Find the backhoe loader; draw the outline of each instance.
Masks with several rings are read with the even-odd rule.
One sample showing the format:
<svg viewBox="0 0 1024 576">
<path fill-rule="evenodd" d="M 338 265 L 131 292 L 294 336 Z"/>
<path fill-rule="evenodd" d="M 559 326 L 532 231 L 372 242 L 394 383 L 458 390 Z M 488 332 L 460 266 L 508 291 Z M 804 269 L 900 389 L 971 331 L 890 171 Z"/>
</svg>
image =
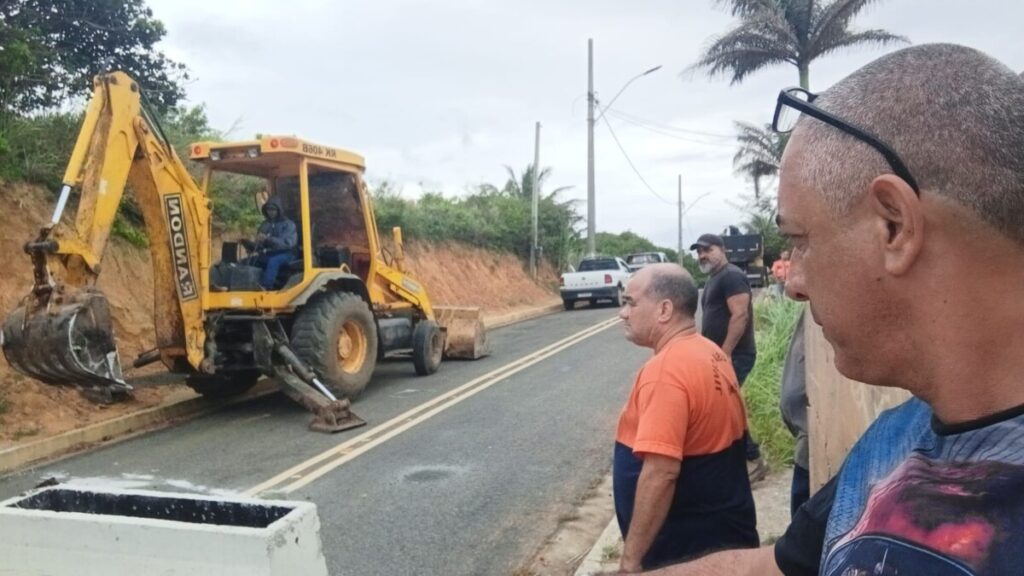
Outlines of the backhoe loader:
<svg viewBox="0 0 1024 576">
<path fill-rule="evenodd" d="M 334 432 L 365 423 L 349 411 L 349 401 L 366 387 L 377 361 L 389 353 L 410 353 L 417 374 L 435 373 L 444 355 L 476 358 L 486 353 L 485 335 L 478 308 L 434 309 L 423 285 L 405 273 L 401 231 L 396 227 L 391 251 L 381 243 L 363 176 L 365 159 L 354 153 L 288 136 L 265 136 L 245 142 L 201 142 L 190 145 L 190 158 L 204 167 L 201 182 L 195 181 L 166 138 L 137 83 L 123 72 L 97 75 L 81 129 L 68 164 L 53 217 L 25 247 L 33 265 L 34 283 L 30 292 L 4 322 L 2 348 L 14 369 L 51 385 L 69 385 L 111 402 L 130 393 L 119 359 L 108 300 L 94 287 L 125 187 L 131 189 L 145 223 L 154 274 L 155 347 L 135 360 L 135 367 L 159 361 L 204 396 L 221 397 L 244 393 L 263 375 L 275 378 L 286 394 L 313 412 L 312 429 Z M 261 285 L 258 255 L 245 255 L 237 242 L 225 242 L 215 260 L 210 185 L 226 173 L 256 180 L 296 226 L 298 243 L 270 287 Z M 62 223 L 62 215 L 77 190 L 77 211 L 73 225 Z"/>
</svg>

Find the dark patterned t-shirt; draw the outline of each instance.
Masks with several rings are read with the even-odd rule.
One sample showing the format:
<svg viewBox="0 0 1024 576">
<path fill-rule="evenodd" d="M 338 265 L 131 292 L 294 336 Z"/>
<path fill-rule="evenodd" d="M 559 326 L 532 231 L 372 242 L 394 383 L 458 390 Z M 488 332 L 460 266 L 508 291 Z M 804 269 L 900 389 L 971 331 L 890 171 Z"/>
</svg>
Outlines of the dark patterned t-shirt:
<svg viewBox="0 0 1024 576">
<path fill-rule="evenodd" d="M 811 500 L 776 547 L 776 558 L 785 575 L 818 573 L 823 576 L 974 575 L 1001 575 L 1024 574 L 1024 418 L 1024 406 L 966 424 L 948 427 L 935 420 L 929 406 L 914 398 L 897 408 L 884 413 L 869 429 L 848 456 L 838 477 Z M 820 564 L 813 562 L 813 546 L 817 545 Z"/>
</svg>

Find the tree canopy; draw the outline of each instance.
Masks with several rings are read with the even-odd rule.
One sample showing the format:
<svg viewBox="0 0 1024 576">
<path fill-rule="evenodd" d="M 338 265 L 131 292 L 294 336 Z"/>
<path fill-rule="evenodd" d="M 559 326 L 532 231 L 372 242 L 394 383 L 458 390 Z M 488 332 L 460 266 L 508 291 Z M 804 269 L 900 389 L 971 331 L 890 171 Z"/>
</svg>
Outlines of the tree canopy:
<svg viewBox="0 0 1024 576">
<path fill-rule="evenodd" d="M 812 61 L 844 48 L 867 44 L 884 45 L 907 42 L 906 38 L 880 29 L 852 30 L 852 22 L 861 11 L 878 0 L 716 0 L 717 4 L 728 7 L 739 23 L 719 36 L 715 37 L 695 66 L 706 69 L 709 75 L 726 74 L 734 85 L 742 82 L 747 76 L 772 65 L 789 64 L 798 68 L 800 87 L 809 89 L 809 66 Z"/>
<path fill-rule="evenodd" d="M 7 0 L 0 3 L 0 114 L 27 113 L 52 108 L 70 97 L 86 93 L 91 88 L 91 78 L 98 73 L 113 70 L 123 70 L 138 80 L 154 104 L 162 109 L 170 109 L 184 97 L 182 82 L 188 78 L 185 67 L 154 47 L 167 34 L 164 27 L 142 0 Z"/>
<path fill-rule="evenodd" d="M 532 166 L 528 165 L 519 179 L 510 168 L 508 182 L 501 188 L 489 183 L 479 184 L 471 194 L 459 197 L 447 197 L 437 192 L 428 192 L 418 199 L 404 199 L 391 182 L 380 182 L 373 191 L 378 228 L 387 229 L 393 226 L 401 226 L 405 235 L 411 238 L 434 240 L 454 240 L 488 248 L 511 252 L 525 258 L 529 255 L 531 228 L 531 189 L 523 190 L 522 181 L 532 182 Z M 583 249 L 578 229 L 582 218 L 575 210 L 575 200 L 558 200 L 559 193 L 567 188 L 559 188 L 548 194 L 539 193 L 538 212 L 538 233 L 542 256 L 559 269 L 575 263 Z M 551 169 L 543 168 L 539 182 L 541 186 Z"/>
<path fill-rule="evenodd" d="M 760 200 L 762 191 L 761 186 L 761 178 L 775 176 L 778 172 L 786 142 L 786 136 L 773 131 L 769 123 L 761 127 L 749 123 L 737 121 L 735 125 L 737 132 L 737 143 L 739 147 L 733 159 L 734 171 L 738 174 L 750 178 L 754 184 L 755 200 Z"/>
</svg>

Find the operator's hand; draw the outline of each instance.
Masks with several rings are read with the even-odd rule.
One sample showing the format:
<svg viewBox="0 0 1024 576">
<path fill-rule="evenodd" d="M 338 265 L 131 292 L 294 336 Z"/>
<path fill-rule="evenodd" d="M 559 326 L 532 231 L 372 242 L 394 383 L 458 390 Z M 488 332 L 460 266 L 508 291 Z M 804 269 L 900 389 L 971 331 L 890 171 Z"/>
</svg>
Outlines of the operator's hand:
<svg viewBox="0 0 1024 576">
<path fill-rule="evenodd" d="M 245 248 L 247 252 L 253 252 L 256 248 L 256 243 L 251 240 L 247 239 L 240 240 L 240 244 Z"/>
</svg>

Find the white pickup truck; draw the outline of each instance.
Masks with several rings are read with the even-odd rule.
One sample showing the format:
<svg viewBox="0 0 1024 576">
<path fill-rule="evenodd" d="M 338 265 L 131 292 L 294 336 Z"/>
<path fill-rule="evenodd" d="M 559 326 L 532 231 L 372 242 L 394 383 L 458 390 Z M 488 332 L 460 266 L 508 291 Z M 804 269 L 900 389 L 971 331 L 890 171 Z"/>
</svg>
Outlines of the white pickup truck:
<svg viewBox="0 0 1024 576">
<path fill-rule="evenodd" d="M 560 290 L 565 310 L 573 310 L 577 301 L 589 301 L 593 307 L 600 300 L 610 301 L 616 306 L 621 306 L 624 291 L 631 275 L 629 268 L 622 259 L 615 257 L 587 257 L 582 260 L 576 272 L 562 274 L 560 281 Z"/>
<path fill-rule="evenodd" d="M 643 252 L 626 255 L 625 261 L 632 272 L 636 272 L 641 268 L 649 264 L 662 263 L 669 261 L 664 252 Z"/>
</svg>

